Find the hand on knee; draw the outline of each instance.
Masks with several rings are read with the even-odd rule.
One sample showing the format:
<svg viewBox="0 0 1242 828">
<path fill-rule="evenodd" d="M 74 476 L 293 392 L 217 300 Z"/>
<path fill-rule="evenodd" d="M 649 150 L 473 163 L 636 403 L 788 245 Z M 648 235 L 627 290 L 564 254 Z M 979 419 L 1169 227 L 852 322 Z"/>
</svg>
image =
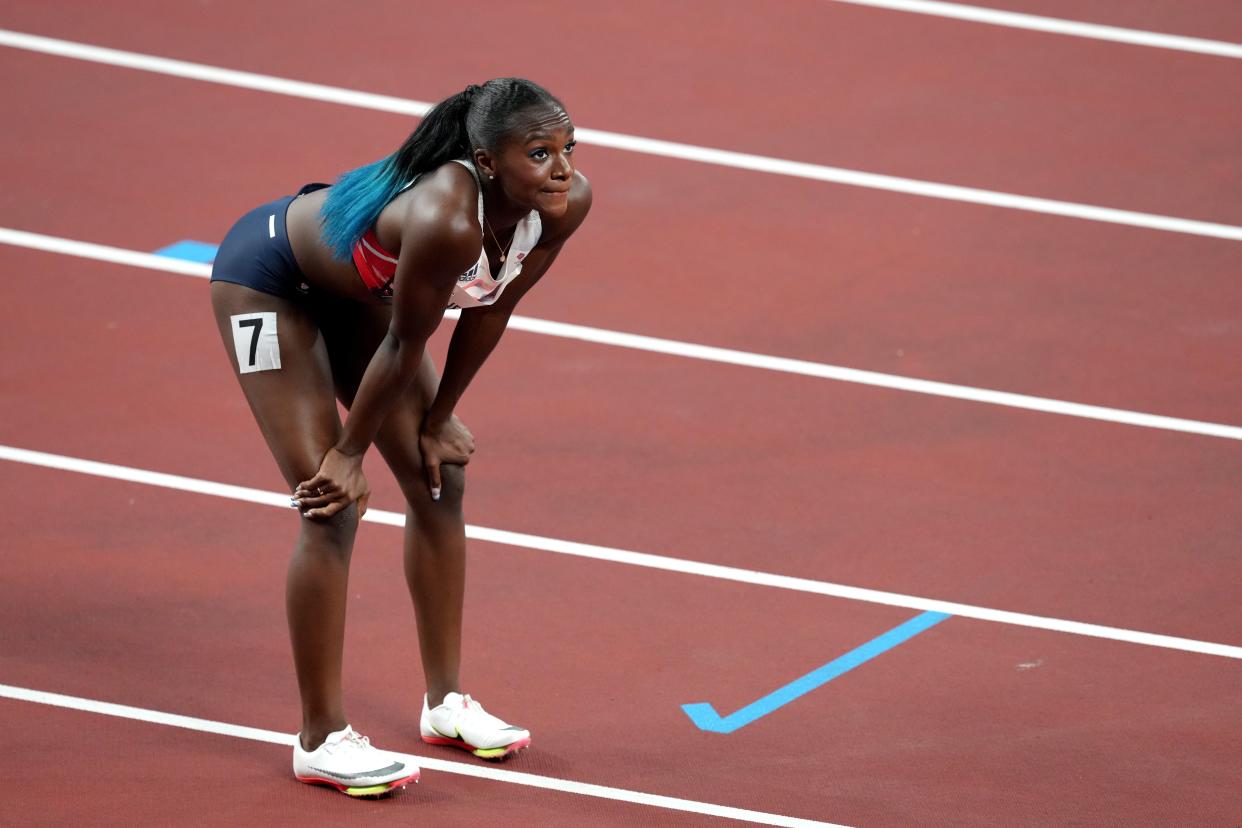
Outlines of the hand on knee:
<svg viewBox="0 0 1242 828">
<path fill-rule="evenodd" d="M 411 505 L 418 507 L 427 506 L 436 506 L 452 508 L 460 508 L 464 497 L 465 483 L 465 469 L 462 465 L 450 464 L 442 464 L 438 469 L 439 497 L 433 498 L 425 486 L 421 495 L 416 495 L 417 500 L 412 500 Z M 425 470 L 424 477 L 430 479 Z"/>
</svg>

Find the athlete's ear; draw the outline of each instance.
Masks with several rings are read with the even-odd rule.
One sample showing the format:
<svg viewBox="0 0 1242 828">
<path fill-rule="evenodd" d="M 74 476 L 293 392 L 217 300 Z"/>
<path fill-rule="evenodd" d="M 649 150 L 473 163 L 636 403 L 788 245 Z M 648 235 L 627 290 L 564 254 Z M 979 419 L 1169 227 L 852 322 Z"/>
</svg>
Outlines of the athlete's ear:
<svg viewBox="0 0 1242 828">
<path fill-rule="evenodd" d="M 489 151 L 482 149 L 476 149 L 474 152 L 474 164 L 480 175 L 486 178 L 494 178 L 496 174 L 495 160 Z"/>
</svg>

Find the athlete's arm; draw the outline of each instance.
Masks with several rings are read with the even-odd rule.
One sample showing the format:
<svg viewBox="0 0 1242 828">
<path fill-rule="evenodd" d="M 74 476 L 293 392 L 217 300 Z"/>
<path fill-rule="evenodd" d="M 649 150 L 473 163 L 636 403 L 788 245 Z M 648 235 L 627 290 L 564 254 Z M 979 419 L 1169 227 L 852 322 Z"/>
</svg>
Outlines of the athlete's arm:
<svg viewBox="0 0 1242 828">
<path fill-rule="evenodd" d="M 390 328 L 372 358 L 362 378 L 338 442 L 324 457 L 318 475 L 299 485 L 295 500 L 309 517 L 328 517 L 358 499 L 361 511 L 365 511 L 366 483 L 361 471 L 361 461 L 394 402 L 419 374 L 425 345 L 442 318 L 458 276 L 479 256 L 479 233 L 470 220 L 476 205 L 474 192 L 463 193 L 446 179 L 443 186 L 430 186 L 408 205 L 408 213 L 402 223 L 401 246 L 393 287 L 393 310 Z"/>
<path fill-rule="evenodd" d="M 564 244 L 585 219 L 592 202 L 591 186 L 584 176 L 576 172 L 569 195 L 569 206 L 564 215 L 554 220 L 545 220 L 540 241 L 524 261 L 522 273 L 493 305 L 463 310 L 452 335 L 444 369 L 433 401 L 424 419 L 420 444 L 433 498 L 437 496 L 440 486 L 439 465 L 461 455 L 464 427 L 453 415 L 453 411 L 470 383 L 499 341 L 516 306 L 550 268 Z"/>
</svg>

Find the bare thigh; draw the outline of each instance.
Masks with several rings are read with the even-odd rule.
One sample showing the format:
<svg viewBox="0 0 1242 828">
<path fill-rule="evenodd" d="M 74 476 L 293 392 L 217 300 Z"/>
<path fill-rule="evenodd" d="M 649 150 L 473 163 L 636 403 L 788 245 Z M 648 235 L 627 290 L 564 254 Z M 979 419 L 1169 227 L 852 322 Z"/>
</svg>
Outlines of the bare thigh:
<svg viewBox="0 0 1242 828">
<path fill-rule="evenodd" d="M 213 310 L 224 345 L 244 394 L 267 443 L 290 489 L 315 474 L 327 450 L 337 442 L 342 427 L 336 408 L 331 369 L 324 338 L 310 311 L 301 304 L 233 283 L 213 282 L 210 287 Z M 279 350 L 280 368 L 242 373 L 242 364 L 249 359 L 250 353 L 239 354 L 235 346 L 235 323 L 231 317 L 274 312 Z M 253 327 L 238 328 L 245 337 L 256 333 Z"/>
<path fill-rule="evenodd" d="M 317 314 L 325 337 L 338 397 L 347 408 L 351 406 L 363 373 L 388 330 L 391 318 L 391 308 L 351 303 L 346 307 L 335 305 L 331 314 Z M 393 473 L 407 501 L 418 509 L 432 508 L 419 449 L 419 435 L 423 418 L 433 400 L 425 395 L 421 383 L 412 382 L 395 403 L 376 436 L 375 444 Z M 442 468 L 443 493 L 438 507 L 459 509 L 464 487 L 464 467 L 445 464 Z M 420 373 L 436 376 L 436 370 L 429 354 L 425 350 Z"/>
</svg>

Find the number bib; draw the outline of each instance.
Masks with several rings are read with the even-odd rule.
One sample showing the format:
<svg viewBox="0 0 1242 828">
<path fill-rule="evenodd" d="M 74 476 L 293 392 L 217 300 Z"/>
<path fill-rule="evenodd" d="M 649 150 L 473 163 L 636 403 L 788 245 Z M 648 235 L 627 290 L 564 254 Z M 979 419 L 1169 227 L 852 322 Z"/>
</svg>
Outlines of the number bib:
<svg viewBox="0 0 1242 828">
<path fill-rule="evenodd" d="M 241 374 L 269 370 L 279 370 L 281 366 L 277 329 L 277 316 L 275 312 L 260 312 L 235 315 L 230 317 L 239 371 Z"/>
</svg>

